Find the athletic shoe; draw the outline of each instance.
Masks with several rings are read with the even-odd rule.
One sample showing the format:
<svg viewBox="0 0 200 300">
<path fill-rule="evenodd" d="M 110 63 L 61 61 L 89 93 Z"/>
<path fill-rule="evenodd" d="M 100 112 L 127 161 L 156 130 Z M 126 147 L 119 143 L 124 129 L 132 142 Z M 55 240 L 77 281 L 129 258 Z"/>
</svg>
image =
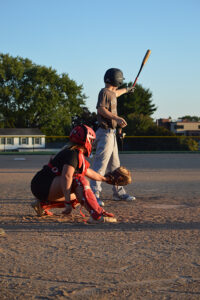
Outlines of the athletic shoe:
<svg viewBox="0 0 200 300">
<path fill-rule="evenodd" d="M 98 204 L 102 207 L 106 206 L 105 205 L 105 204 L 102 200 L 98 199 L 100 200 L 97 200 Z"/>
<path fill-rule="evenodd" d="M 65 209 L 62 213 L 62 214 L 67 215 L 71 213 L 72 211 L 72 205 L 68 203 L 65 203 Z"/>
<path fill-rule="evenodd" d="M 101 200 L 100 199 L 100 198 L 95 195 L 98 203 L 101 207 L 104 207 L 105 205 L 103 201 Z"/>
<path fill-rule="evenodd" d="M 102 215 L 99 219 L 93 219 L 90 215 L 90 217 L 87 222 L 90 224 L 94 224 L 109 223 L 116 223 L 117 221 L 117 219 L 113 217 L 105 216 Z"/>
<path fill-rule="evenodd" d="M 116 223 L 117 221 L 117 220 L 112 213 L 110 213 L 106 212 L 103 208 L 102 213 L 102 215 L 97 219 L 92 218 L 92 217 L 91 215 L 88 221 L 88 223 L 92 224 L 107 223 L 105 222 L 110 223 Z"/>
<path fill-rule="evenodd" d="M 0 236 L 4 236 L 5 234 L 5 233 L 4 229 L 0 228 Z"/>
<path fill-rule="evenodd" d="M 37 214 L 37 216 L 42 217 L 40 216 L 50 215 L 50 216 L 54 214 L 52 213 L 47 209 L 44 209 L 42 203 L 38 200 L 34 201 L 36 202 L 31 203 L 32 208 L 34 209 Z"/>
<path fill-rule="evenodd" d="M 128 195 L 129 194 L 125 194 L 121 195 L 113 195 L 113 200 L 118 201 L 128 201 L 128 202 L 136 200 L 136 197 Z"/>
</svg>

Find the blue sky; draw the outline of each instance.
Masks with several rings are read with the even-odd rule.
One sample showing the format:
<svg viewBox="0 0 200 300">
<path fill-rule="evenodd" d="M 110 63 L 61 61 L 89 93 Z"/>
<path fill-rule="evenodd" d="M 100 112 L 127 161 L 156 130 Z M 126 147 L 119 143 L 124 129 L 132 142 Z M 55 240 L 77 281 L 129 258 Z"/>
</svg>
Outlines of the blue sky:
<svg viewBox="0 0 200 300">
<path fill-rule="evenodd" d="M 157 108 L 153 118 L 166 118 L 170 116 L 175 119 L 186 114 L 200 116 L 200 58 L 200 0 L 126 0 L 122 1 L 116 0 L 7 0 L 0 0 L 0 52 L 31 59 L 34 63 L 47 66 L 57 70 L 58 74 L 65 73 L 79 84 L 83 84 L 84 92 L 87 97 L 86 103 L 90 111 L 96 111 L 95 107 L 99 90 L 104 86 L 103 79 L 104 74 L 107 69 L 113 67 L 122 69 L 126 82 L 133 81 L 138 72 L 143 57 L 147 49 L 151 49 L 152 53 L 137 82 L 152 92 L 153 96 L 153 102 Z"/>
</svg>

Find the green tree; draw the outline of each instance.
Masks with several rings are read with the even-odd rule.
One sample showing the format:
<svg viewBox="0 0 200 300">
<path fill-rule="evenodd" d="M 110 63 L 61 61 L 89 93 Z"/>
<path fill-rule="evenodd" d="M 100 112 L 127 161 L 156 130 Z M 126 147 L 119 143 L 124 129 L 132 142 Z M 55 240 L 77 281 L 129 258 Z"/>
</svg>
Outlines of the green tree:
<svg viewBox="0 0 200 300">
<path fill-rule="evenodd" d="M 139 136 L 142 135 L 146 135 L 146 133 L 149 128 L 149 127 L 153 126 L 153 119 L 148 116 L 142 115 L 144 114 L 131 113 L 129 114 L 127 114 L 126 117 L 124 116 L 128 124 L 128 125 L 125 129 L 127 135 L 135 136 L 135 135 Z"/>
<path fill-rule="evenodd" d="M 4 120 L 4 117 L 2 113 L 0 113 L 0 128 L 4 128 L 4 122 L 5 124 Z"/>
<path fill-rule="evenodd" d="M 82 123 L 83 124 L 85 124 L 92 128 L 96 131 L 97 127 L 97 114 L 94 112 L 91 113 L 87 107 L 83 107 L 81 112 L 80 115 L 77 115 L 72 118 L 72 126 L 75 126 Z"/>
<path fill-rule="evenodd" d="M 199 146 L 197 141 L 196 141 L 190 137 L 182 136 L 181 136 L 179 140 L 180 145 L 181 149 L 185 150 L 188 151 L 186 150 L 193 151 L 198 151 Z"/>
<path fill-rule="evenodd" d="M 188 115 L 181 117 L 178 119 L 186 120 L 194 122 L 196 122 L 200 121 L 200 117 L 196 116 L 193 116 Z"/>
<path fill-rule="evenodd" d="M 154 128 L 155 130 L 155 125 L 153 120 L 151 116 L 157 109 L 152 102 L 152 94 L 149 89 L 145 89 L 140 85 L 136 84 L 134 93 L 130 93 L 122 95 L 118 100 L 118 115 L 122 117 L 126 120 L 128 124 L 125 130 L 128 135 L 148 135 L 149 128 Z M 131 82 L 128 84 L 124 84 L 121 88 L 129 86 L 133 86 Z"/>
<path fill-rule="evenodd" d="M 145 89 L 140 85 L 136 84 L 135 90 L 134 93 L 131 93 L 125 94 L 118 98 L 118 114 L 121 116 L 126 118 L 127 114 L 133 114 L 133 113 L 138 115 L 151 116 L 156 110 L 157 109 L 153 103 L 152 94 L 149 89 Z M 127 84 L 129 85 L 125 84 L 121 87 L 123 88 L 128 86 L 132 86 L 132 83 Z"/>
<path fill-rule="evenodd" d="M 3 127 L 14 127 L 18 128 L 23 127 L 29 128 L 34 127 L 40 128 L 46 135 L 64 135 L 66 131 L 71 125 L 72 117 L 81 113 L 82 107 L 85 103 L 86 96 L 82 92 L 83 88 L 82 85 L 78 86 L 75 81 L 70 79 L 66 73 L 58 75 L 56 71 L 51 68 L 34 64 L 28 59 L 24 59 L 20 57 L 12 57 L 7 54 L 0 54 L 0 110 L 4 120 Z"/>
</svg>

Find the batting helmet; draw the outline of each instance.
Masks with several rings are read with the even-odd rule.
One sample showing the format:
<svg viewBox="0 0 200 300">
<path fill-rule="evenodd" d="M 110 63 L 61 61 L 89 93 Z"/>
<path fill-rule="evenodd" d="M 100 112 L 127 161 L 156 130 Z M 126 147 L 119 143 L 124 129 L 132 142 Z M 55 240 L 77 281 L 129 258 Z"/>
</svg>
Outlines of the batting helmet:
<svg viewBox="0 0 200 300">
<path fill-rule="evenodd" d="M 89 157 L 92 151 L 92 145 L 95 139 L 96 139 L 96 135 L 92 128 L 91 128 L 84 124 L 82 124 L 73 128 L 73 129 L 70 134 L 69 138 L 71 142 L 84 146 L 86 150 L 86 155 Z"/>
<path fill-rule="evenodd" d="M 104 82 L 107 83 L 111 84 L 113 86 L 118 87 L 123 83 L 124 77 L 123 79 L 123 74 L 121 70 L 116 68 L 112 68 L 107 70 L 104 76 Z"/>
</svg>

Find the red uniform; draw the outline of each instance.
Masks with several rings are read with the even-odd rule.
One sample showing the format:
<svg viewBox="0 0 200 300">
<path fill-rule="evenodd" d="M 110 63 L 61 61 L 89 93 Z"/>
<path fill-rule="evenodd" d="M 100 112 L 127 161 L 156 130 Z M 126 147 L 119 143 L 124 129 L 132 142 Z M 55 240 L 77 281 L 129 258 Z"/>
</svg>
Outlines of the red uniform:
<svg viewBox="0 0 200 300">
<path fill-rule="evenodd" d="M 90 187 L 89 181 L 86 179 L 85 175 L 90 165 L 88 161 L 85 158 L 82 152 L 77 150 L 71 150 L 67 148 L 64 148 L 46 165 L 36 174 L 32 180 L 31 185 L 31 189 L 36 198 L 40 200 L 44 209 L 59 207 L 64 207 L 64 203 L 57 203 L 53 204 L 48 202 L 48 196 L 50 187 L 55 176 L 60 176 L 62 172 L 63 166 L 66 164 L 73 166 L 75 168 L 75 172 L 73 176 L 73 180 L 71 189 L 71 193 L 75 193 L 77 197 L 78 202 L 86 208 L 94 219 L 98 219 L 104 211 L 99 205 L 97 201 L 95 196 Z M 80 199 L 80 193 L 76 193 L 77 187 L 80 187 L 82 192 L 81 193 L 82 197 Z M 73 200 L 72 206 L 74 202 Z"/>
<path fill-rule="evenodd" d="M 66 203 L 66 208 L 65 213 L 71 213 L 71 205 L 73 208 L 77 202 L 81 203 L 91 215 L 91 222 L 116 222 L 116 219 L 112 218 L 114 216 L 106 212 L 100 207 L 95 196 L 90 187 L 89 181 L 87 180 L 85 176 L 90 165 L 85 158 L 81 149 L 83 149 L 86 156 L 90 156 L 92 149 L 92 145 L 96 137 L 95 133 L 92 128 L 88 127 L 87 125 L 81 124 L 73 129 L 70 134 L 70 141 L 75 145 L 81 146 L 74 150 L 66 147 L 56 154 L 56 156 L 50 160 L 48 164 L 43 167 L 34 177 L 31 182 L 31 189 L 33 194 L 38 200 L 32 206 L 39 216 L 46 214 L 50 215 L 49 209 L 59 207 L 65 207 L 65 203 Z M 58 176 L 62 176 L 62 173 L 64 165 L 69 165 L 75 168 L 75 172 L 74 173 L 70 192 L 75 194 L 77 198 L 76 200 L 65 202 L 48 202 L 50 188 L 55 177 Z"/>
</svg>

